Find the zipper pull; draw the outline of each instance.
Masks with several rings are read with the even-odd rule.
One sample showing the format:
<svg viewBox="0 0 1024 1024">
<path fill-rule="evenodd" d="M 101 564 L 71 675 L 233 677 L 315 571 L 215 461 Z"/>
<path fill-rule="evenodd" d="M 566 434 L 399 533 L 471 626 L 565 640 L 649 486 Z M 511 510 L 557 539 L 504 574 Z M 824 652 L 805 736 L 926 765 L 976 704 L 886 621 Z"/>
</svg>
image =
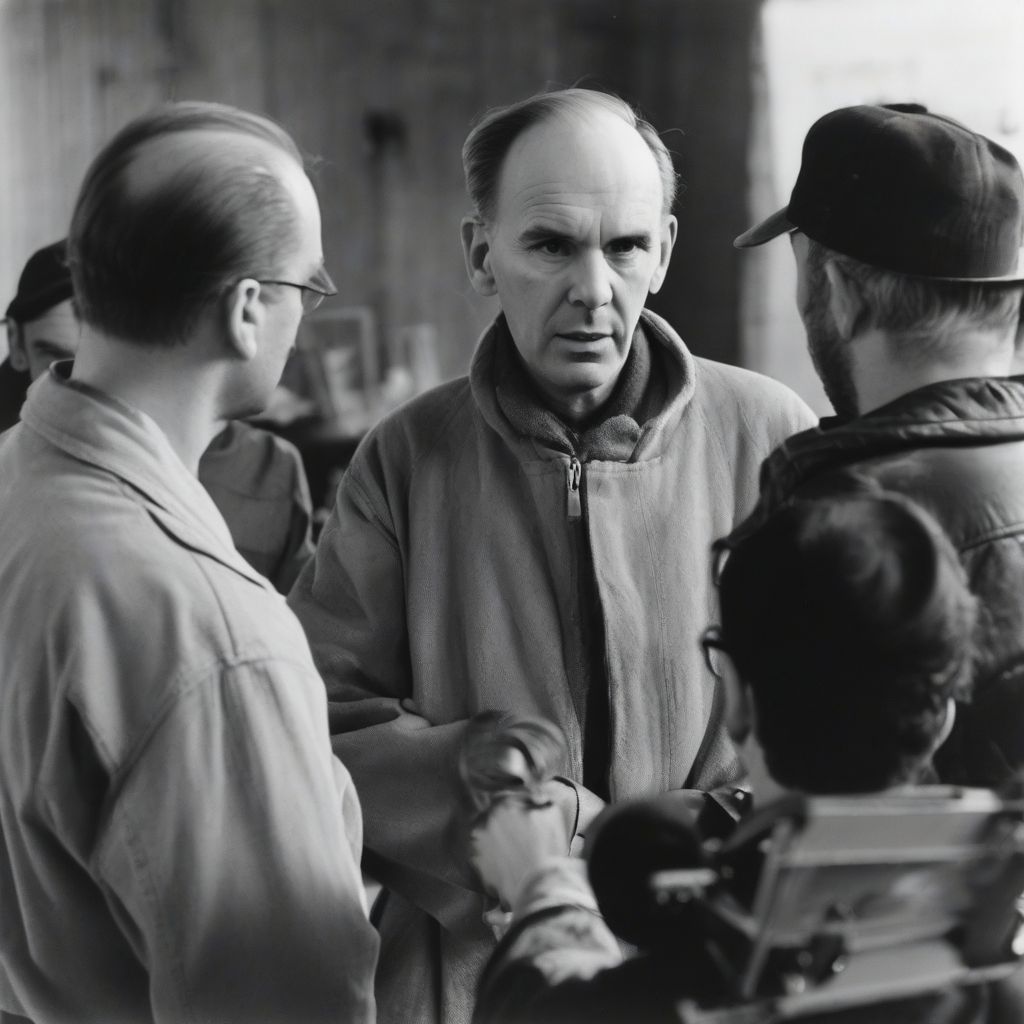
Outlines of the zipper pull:
<svg viewBox="0 0 1024 1024">
<path fill-rule="evenodd" d="M 582 514 L 580 488 L 582 473 L 582 467 L 580 461 L 574 456 L 569 463 L 567 471 L 567 513 L 569 521 L 581 519 Z"/>
</svg>

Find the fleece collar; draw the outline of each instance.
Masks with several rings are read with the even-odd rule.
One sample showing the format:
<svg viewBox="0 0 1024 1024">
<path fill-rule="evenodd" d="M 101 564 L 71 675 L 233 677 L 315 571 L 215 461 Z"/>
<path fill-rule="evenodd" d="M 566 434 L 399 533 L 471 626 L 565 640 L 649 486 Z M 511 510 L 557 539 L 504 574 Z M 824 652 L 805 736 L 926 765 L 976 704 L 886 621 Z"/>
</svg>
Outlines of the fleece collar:
<svg viewBox="0 0 1024 1024">
<path fill-rule="evenodd" d="M 662 391 L 660 374 L 652 376 L 650 347 L 643 332 L 637 328 L 626 360 L 612 394 L 592 422 L 575 425 L 567 424 L 544 403 L 542 395 L 518 356 L 503 317 L 496 325 L 495 386 L 497 404 L 517 433 L 563 453 L 578 456 L 583 462 L 591 458 L 612 461 L 628 461 L 636 447 L 641 431 L 641 423 L 646 422 L 645 410 L 654 404 L 651 392 Z"/>
<path fill-rule="evenodd" d="M 632 462 L 653 458 L 662 453 L 695 392 L 695 361 L 668 323 L 644 310 L 616 388 L 595 421 L 577 430 L 564 423 L 546 406 L 516 353 L 504 316 L 500 315 L 482 336 L 469 371 L 472 392 L 483 417 L 525 460 L 561 458 L 572 454 L 584 460 Z"/>
</svg>

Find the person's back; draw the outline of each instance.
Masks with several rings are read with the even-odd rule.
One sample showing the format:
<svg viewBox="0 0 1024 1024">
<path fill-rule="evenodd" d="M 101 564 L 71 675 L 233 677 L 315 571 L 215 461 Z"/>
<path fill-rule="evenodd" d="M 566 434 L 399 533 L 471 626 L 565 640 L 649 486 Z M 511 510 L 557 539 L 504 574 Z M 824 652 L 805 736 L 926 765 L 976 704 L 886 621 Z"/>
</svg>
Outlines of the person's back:
<svg viewBox="0 0 1024 1024">
<path fill-rule="evenodd" d="M 914 782 L 951 726 L 955 696 L 967 678 L 975 605 L 952 547 L 928 516 L 902 498 L 883 494 L 837 493 L 829 500 L 797 502 L 742 542 L 726 561 L 721 581 L 722 625 L 706 629 L 702 646 L 724 686 L 729 730 L 747 768 L 757 810 L 743 817 L 747 831 L 789 794 L 882 794 Z M 601 1021 L 658 1023 L 678 1020 L 677 1005 L 685 1000 L 709 1010 L 742 1002 L 736 991 L 737 965 L 729 966 L 730 950 L 698 903 L 684 904 L 676 917 L 659 917 L 650 888 L 653 872 L 671 868 L 710 869 L 735 829 L 709 796 L 669 794 L 608 809 L 587 849 L 592 892 L 575 864 L 545 853 L 543 826 L 506 808 L 477 830 L 475 843 L 482 872 L 514 908 L 513 924 L 484 975 L 476 1019 L 480 1024 Z M 801 1020 L 849 1023 L 991 1021 L 992 991 L 976 986 L 813 1014 Z M 765 861 L 763 833 L 745 856 L 731 860 L 727 885 L 737 887 L 737 908 L 751 897 L 746 887 Z M 643 952 L 624 963 L 608 928 Z M 899 788 L 912 804 L 916 791 Z"/>
<path fill-rule="evenodd" d="M 829 489 L 833 473 L 850 468 L 918 501 L 932 512 L 951 537 L 986 612 L 979 619 L 973 693 L 964 695 L 953 737 L 935 759 L 942 781 L 964 785 L 999 786 L 1024 766 L 1024 605 L 1019 598 L 1024 586 L 1024 379 L 1013 377 L 1014 339 L 1024 282 L 1024 177 L 1014 157 L 1000 146 L 955 121 L 913 104 L 843 108 L 824 115 L 807 132 L 799 175 L 788 206 L 735 239 L 738 247 L 756 246 L 788 232 L 796 259 L 798 304 L 814 364 L 839 415 L 787 441 L 765 463 L 759 507 L 733 539 L 740 538 L 793 497 Z"/>
<path fill-rule="evenodd" d="M 222 518 L 195 476 L 200 456 L 225 417 L 256 412 L 274 387 L 304 308 L 300 296 L 330 289 L 321 265 L 318 206 L 294 146 L 281 129 L 254 115 L 212 104 L 173 104 L 131 123 L 104 148 L 82 186 L 69 240 L 84 328 L 75 363 L 56 363 L 32 388 L 19 423 L 0 438 L 0 744 L 0 1012 L 35 1021 L 371 1021 L 376 936 L 368 921 L 360 874 L 361 814 L 351 778 L 329 749 L 324 693 L 300 627 L 270 584 L 239 557 Z M 170 207 L 177 230 L 156 250 L 145 240 Z M 110 272 L 111 262 L 134 252 L 130 282 Z M 237 201 L 223 213 L 223 188 Z"/>
<path fill-rule="evenodd" d="M 28 403 L 25 424 L 0 440 L 0 521 L 22 527 L 3 529 L 0 569 L 3 701 L 0 717 L 0 823 L 6 847 L 0 854 L 17 895 L 4 885 L 4 939 L 0 975 L 33 1020 L 81 1019 L 60 1004 L 72 991 L 75 1005 L 97 1020 L 146 1020 L 157 1005 L 177 1019 L 190 1019 L 193 1003 L 219 1019 L 254 1019 L 293 985 L 296 1010 L 305 1007 L 301 984 L 310 951 L 289 938 L 333 929 L 330 917 L 362 918 L 358 874 L 343 875 L 331 862 L 358 864 L 359 831 L 341 826 L 358 822 L 352 782 L 315 749 L 327 740 L 322 688 L 297 621 L 282 612 L 281 598 L 235 553 L 202 486 L 183 468 L 151 425 L 140 420 L 130 436 L 102 396 L 88 395 L 76 420 L 74 454 L 51 442 L 72 424 L 49 413 L 61 397 L 53 386 Z M 317 884 L 304 888 L 289 881 L 295 861 L 271 853 L 262 830 L 271 824 L 300 849 Z M 350 1006 L 359 988 L 339 965 L 328 991 L 318 978 L 315 998 Z M 274 972 L 259 954 L 267 934 L 245 935 L 241 923 L 276 932 Z M 356 977 L 371 945 L 354 924 L 350 963 Z M 238 813 L 235 774 L 252 800 L 271 804 L 258 814 Z M 150 977 L 163 977 L 164 991 L 150 993 Z M 315 1008 L 321 1020 L 334 1016 L 329 1003 Z M 308 750 L 285 738 L 291 733 L 309 742 Z"/>
</svg>

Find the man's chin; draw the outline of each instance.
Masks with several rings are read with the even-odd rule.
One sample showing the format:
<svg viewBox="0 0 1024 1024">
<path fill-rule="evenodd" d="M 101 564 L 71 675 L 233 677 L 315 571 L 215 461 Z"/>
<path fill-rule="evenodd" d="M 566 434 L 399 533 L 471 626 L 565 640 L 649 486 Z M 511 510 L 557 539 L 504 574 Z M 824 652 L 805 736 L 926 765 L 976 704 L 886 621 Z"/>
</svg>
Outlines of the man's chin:
<svg viewBox="0 0 1024 1024">
<path fill-rule="evenodd" d="M 243 399 L 232 403 L 225 415 L 225 420 L 241 420 L 256 417 L 264 413 L 269 403 L 269 397 L 262 401 L 257 395 L 247 399 Z"/>
<path fill-rule="evenodd" d="M 588 394 L 593 391 L 611 390 L 619 376 L 609 368 L 593 362 L 590 364 L 575 364 L 564 373 L 559 375 L 558 388 L 567 395 L 578 396 Z"/>
<path fill-rule="evenodd" d="M 565 413 L 567 409 L 572 410 L 570 418 L 577 419 L 591 415 L 607 401 L 615 387 L 617 376 L 605 370 L 604 372 L 583 374 L 577 373 L 565 374 L 555 383 L 545 389 L 555 410 Z"/>
</svg>

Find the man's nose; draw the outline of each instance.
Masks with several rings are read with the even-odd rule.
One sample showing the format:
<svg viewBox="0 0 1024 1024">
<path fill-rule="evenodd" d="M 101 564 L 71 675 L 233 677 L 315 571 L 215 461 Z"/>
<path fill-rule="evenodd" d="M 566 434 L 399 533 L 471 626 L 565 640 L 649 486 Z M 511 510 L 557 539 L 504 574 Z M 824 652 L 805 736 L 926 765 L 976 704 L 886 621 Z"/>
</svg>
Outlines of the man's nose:
<svg viewBox="0 0 1024 1024">
<path fill-rule="evenodd" d="M 581 254 L 574 263 L 568 297 L 572 305 L 580 305 L 590 310 L 596 309 L 609 303 L 612 298 L 612 290 L 609 267 L 602 252 L 590 252 Z"/>
</svg>

